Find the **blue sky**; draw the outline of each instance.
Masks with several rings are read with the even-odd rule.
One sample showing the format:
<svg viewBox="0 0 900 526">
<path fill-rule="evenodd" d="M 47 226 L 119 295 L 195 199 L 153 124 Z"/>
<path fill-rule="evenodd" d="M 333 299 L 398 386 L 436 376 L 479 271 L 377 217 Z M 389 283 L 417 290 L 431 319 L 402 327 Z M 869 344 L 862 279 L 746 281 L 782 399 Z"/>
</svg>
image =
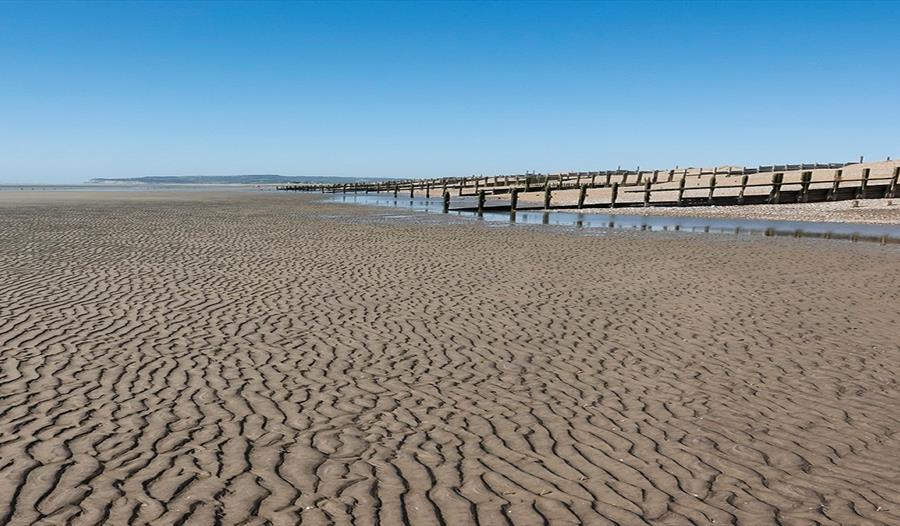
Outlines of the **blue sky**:
<svg viewBox="0 0 900 526">
<path fill-rule="evenodd" d="M 80 182 L 92 177 L 258 173 L 321 175 L 421 177 L 635 167 L 835 161 L 900 155 L 900 4 L 848 2 L 490 3 L 222 3 L 5 3 L 0 3 L 0 182 Z"/>
</svg>

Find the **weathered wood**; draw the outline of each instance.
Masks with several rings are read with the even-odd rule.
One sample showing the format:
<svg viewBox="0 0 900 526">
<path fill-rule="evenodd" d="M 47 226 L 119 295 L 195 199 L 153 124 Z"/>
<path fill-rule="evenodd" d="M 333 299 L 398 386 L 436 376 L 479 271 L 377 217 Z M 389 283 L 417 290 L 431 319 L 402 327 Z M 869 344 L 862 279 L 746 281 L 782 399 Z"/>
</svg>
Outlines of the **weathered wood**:
<svg viewBox="0 0 900 526">
<path fill-rule="evenodd" d="M 780 202 L 781 192 L 781 187 L 783 179 L 783 175 L 782 171 L 777 173 L 773 173 L 771 182 L 772 188 L 769 197 L 768 202 L 771 204 L 777 204 Z"/>
<path fill-rule="evenodd" d="M 450 192 L 445 190 L 443 194 L 443 213 L 448 213 L 450 205 Z"/>
<path fill-rule="evenodd" d="M 485 200 L 485 190 L 478 190 L 477 199 L 477 213 L 479 217 L 483 215 Z"/>
<path fill-rule="evenodd" d="M 510 193 L 510 208 L 513 212 L 517 209 L 518 195 L 519 189 L 517 188 L 513 188 Z"/>
<path fill-rule="evenodd" d="M 615 206 L 618 194 L 619 183 L 615 181 L 612 185 L 612 188 L 610 204 L 610 208 L 614 208 Z"/>
<path fill-rule="evenodd" d="M 809 196 L 809 187 L 811 182 L 812 176 L 812 171 L 807 171 L 801 173 L 801 193 L 799 197 L 800 202 L 804 203 L 808 202 Z"/>
<path fill-rule="evenodd" d="M 543 205 L 544 209 L 546 209 L 550 208 L 551 200 L 551 191 L 549 183 L 545 186 L 544 192 L 544 196 Z"/>
<path fill-rule="evenodd" d="M 578 210 L 583 208 L 587 192 L 588 185 L 581 185 L 580 188 L 577 206 Z"/>
<path fill-rule="evenodd" d="M 889 198 L 894 198 L 898 180 L 900 177 L 900 167 L 898 167 L 893 170 L 893 173 L 889 185 L 884 197 Z"/>
<path fill-rule="evenodd" d="M 677 206 L 683 206 L 683 195 L 685 190 L 686 174 L 683 174 L 679 182 L 678 192 L 677 197 Z"/>
<path fill-rule="evenodd" d="M 644 186 L 643 205 L 646 207 L 650 206 L 651 188 L 652 184 L 651 180 L 647 180 Z"/>
<path fill-rule="evenodd" d="M 834 175 L 832 188 L 826 200 L 835 200 L 841 182 L 842 176 L 842 169 L 836 169 Z"/>
<path fill-rule="evenodd" d="M 870 174 L 870 168 L 864 168 L 862 174 L 862 179 L 860 187 L 857 195 L 857 199 L 865 199 L 867 190 L 868 182 Z"/>
<path fill-rule="evenodd" d="M 421 192 L 429 199 L 434 198 L 432 190 L 456 192 L 461 196 L 477 196 L 481 190 L 499 194 L 524 191 L 536 191 L 542 180 L 552 193 L 557 189 L 578 188 L 580 197 L 582 188 L 611 186 L 615 179 L 618 184 L 617 192 L 650 194 L 650 199 L 643 195 L 645 203 L 653 207 L 652 192 L 656 190 L 674 194 L 675 188 L 657 188 L 656 183 L 672 183 L 677 173 L 683 180 L 689 176 L 693 185 L 680 192 L 680 205 L 691 205 L 701 203 L 726 202 L 723 196 L 725 188 L 740 188 L 735 199 L 732 195 L 727 201 L 736 204 L 760 202 L 757 196 L 747 197 L 747 188 L 754 186 L 769 187 L 766 202 L 781 202 L 787 194 L 792 201 L 807 202 L 817 199 L 851 199 L 884 198 L 897 195 L 900 169 L 895 163 L 890 169 L 890 174 L 872 174 L 874 168 L 861 166 L 859 177 L 846 178 L 842 177 L 842 168 L 856 163 L 804 163 L 796 164 L 762 166 L 755 168 L 738 167 L 737 169 L 712 167 L 708 169 L 696 168 L 692 170 L 677 167 L 669 170 L 631 170 L 568 172 L 536 175 L 502 175 L 491 177 L 413 179 L 359 183 L 309 184 L 278 185 L 278 190 L 329 193 L 394 192 L 395 198 L 408 188 L 411 199 Z M 743 178 L 748 174 L 767 173 L 780 176 L 773 182 L 753 184 Z M 811 170 L 836 169 L 833 185 L 818 178 Z M 741 176 L 741 185 L 716 177 L 725 174 Z M 712 175 L 708 185 L 702 185 L 702 174 Z M 703 195 L 706 199 L 697 199 L 686 195 Z M 823 185 L 830 189 L 812 190 Z M 585 207 L 586 197 L 579 206 Z M 789 175 L 786 170 L 798 172 Z M 701 181 L 694 181 L 694 174 Z M 788 193 L 781 192 L 787 186 Z M 637 204 L 630 201 L 625 205 Z"/>
</svg>

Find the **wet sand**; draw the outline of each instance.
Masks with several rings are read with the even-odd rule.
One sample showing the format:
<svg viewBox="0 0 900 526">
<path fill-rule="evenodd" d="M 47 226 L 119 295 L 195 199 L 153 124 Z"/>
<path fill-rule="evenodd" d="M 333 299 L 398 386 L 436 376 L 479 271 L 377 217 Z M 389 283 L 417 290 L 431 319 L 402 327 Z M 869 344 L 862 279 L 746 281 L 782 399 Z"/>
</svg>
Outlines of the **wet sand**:
<svg viewBox="0 0 900 526">
<path fill-rule="evenodd" d="M 689 217 L 749 219 L 827 222 L 882 224 L 900 224 L 900 199 L 864 199 L 855 202 L 850 200 L 831 202 L 745 205 L 737 206 L 645 207 L 635 207 L 607 209 L 585 209 L 581 212 L 591 213 Z"/>
<path fill-rule="evenodd" d="M 900 251 L 897 247 L 820 240 L 633 232 L 588 236 L 540 226 L 495 227 L 474 221 L 390 219 L 382 209 L 314 202 L 317 196 L 278 193 L 23 192 L 0 195 L 0 524 L 576 524 L 900 524 Z"/>
</svg>

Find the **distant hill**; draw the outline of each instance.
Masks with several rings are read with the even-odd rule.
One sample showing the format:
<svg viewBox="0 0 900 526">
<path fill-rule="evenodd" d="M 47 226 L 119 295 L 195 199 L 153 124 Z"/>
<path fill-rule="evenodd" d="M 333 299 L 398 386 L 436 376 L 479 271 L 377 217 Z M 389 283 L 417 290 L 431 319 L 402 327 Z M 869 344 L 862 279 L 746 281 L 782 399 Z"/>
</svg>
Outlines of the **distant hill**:
<svg viewBox="0 0 900 526">
<path fill-rule="evenodd" d="M 130 178 L 94 178 L 89 180 L 87 184 L 276 184 L 299 183 L 320 183 L 327 184 L 334 183 L 367 182 L 386 180 L 378 178 L 354 178 L 327 176 L 286 176 L 267 174 L 253 175 L 207 176 L 150 176 Z"/>
</svg>

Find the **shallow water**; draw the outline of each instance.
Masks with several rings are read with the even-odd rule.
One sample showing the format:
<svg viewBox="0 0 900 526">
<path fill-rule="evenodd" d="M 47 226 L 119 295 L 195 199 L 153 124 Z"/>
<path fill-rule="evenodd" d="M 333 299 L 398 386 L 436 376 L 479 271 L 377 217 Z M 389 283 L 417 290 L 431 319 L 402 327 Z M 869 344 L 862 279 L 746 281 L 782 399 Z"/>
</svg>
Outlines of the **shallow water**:
<svg viewBox="0 0 900 526">
<path fill-rule="evenodd" d="M 514 215 L 507 211 L 499 212 L 486 209 L 481 217 L 470 211 L 448 211 L 449 215 L 507 224 L 537 224 L 566 226 L 585 229 L 596 228 L 653 231 L 692 232 L 726 234 L 758 234 L 768 236 L 780 236 L 840 239 L 848 239 L 854 241 L 872 241 L 884 243 L 900 243 L 900 225 L 892 225 L 749 219 L 713 218 L 674 216 L 616 215 L 598 213 L 585 213 L 566 211 L 519 210 Z M 342 194 L 326 197 L 331 201 L 402 209 L 418 212 L 442 214 L 442 200 L 438 198 L 415 198 L 368 194 Z"/>
</svg>

